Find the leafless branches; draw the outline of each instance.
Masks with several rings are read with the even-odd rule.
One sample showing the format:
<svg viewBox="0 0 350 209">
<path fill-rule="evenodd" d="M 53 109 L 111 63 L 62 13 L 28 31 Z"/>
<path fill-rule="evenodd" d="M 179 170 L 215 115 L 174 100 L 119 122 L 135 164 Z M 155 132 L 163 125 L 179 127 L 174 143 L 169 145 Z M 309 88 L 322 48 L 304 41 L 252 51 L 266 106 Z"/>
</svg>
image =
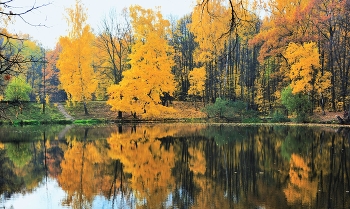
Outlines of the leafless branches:
<svg viewBox="0 0 350 209">
<path fill-rule="evenodd" d="M 132 40 L 130 20 L 128 19 L 128 15 L 125 9 L 122 14 L 118 15 L 115 11 L 111 11 L 108 18 L 107 16 L 101 23 L 101 26 L 98 38 L 95 44 L 99 49 L 108 55 L 107 59 L 101 61 L 108 63 L 108 67 L 104 68 L 100 66 L 101 73 L 103 73 L 108 77 L 109 77 L 113 84 L 117 84 L 121 81 L 122 77 L 122 72 L 126 69 L 125 57 L 128 52 Z"/>
<path fill-rule="evenodd" d="M 14 3 L 14 0 L 6 0 L 8 1 L 0 2 L 0 15 L 4 16 L 10 20 L 13 18 L 11 17 L 18 17 L 27 24 L 33 26 L 45 26 L 41 24 L 34 24 L 29 22 L 25 19 L 25 15 L 30 13 L 43 7 L 50 5 L 51 3 L 44 4 L 40 5 L 36 5 L 36 4 L 35 0 L 32 6 L 28 8 L 13 6 L 12 3 Z M 0 35 L 4 35 L 2 34 L 0 34 Z"/>
</svg>

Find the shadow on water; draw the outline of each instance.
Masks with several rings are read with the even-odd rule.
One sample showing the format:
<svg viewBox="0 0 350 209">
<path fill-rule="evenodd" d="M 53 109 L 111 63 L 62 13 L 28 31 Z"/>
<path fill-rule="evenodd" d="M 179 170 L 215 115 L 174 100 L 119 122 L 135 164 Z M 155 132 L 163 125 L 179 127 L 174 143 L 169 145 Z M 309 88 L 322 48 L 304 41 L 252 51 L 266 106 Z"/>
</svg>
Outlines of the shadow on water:
<svg viewBox="0 0 350 209">
<path fill-rule="evenodd" d="M 70 207 L 79 208 L 206 208 L 350 208 L 349 151 L 350 129 L 345 128 L 335 129 L 326 127 L 230 125 L 182 124 L 145 124 L 143 125 L 114 125 L 97 127 L 71 126 L 47 127 L 40 129 L 9 128 L 1 131 L 0 156 L 0 192 L 2 199 L 0 206 L 10 207 L 24 201 L 26 195 L 33 197 L 43 195 L 39 193 L 41 186 L 55 183 L 59 186 L 47 192 L 51 195 L 42 207 L 38 202 L 38 208 L 44 208 L 48 205 L 58 205 L 58 208 Z"/>
</svg>

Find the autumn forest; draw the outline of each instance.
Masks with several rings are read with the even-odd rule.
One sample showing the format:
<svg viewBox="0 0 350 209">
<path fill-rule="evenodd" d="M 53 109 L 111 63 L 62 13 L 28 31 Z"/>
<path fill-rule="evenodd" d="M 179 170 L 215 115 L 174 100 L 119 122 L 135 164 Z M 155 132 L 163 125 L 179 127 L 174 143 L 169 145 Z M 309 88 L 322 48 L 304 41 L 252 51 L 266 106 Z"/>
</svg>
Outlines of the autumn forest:
<svg viewBox="0 0 350 209">
<path fill-rule="evenodd" d="M 180 18 L 164 17 L 158 8 L 148 9 L 135 5 L 120 11 L 110 11 L 98 28 L 92 28 L 86 22 L 88 17 L 82 1 L 76 0 L 74 5 L 66 10 L 66 18 L 69 29 L 66 36 L 62 36 L 54 49 L 44 49 L 39 42 L 32 40 L 25 35 L 13 34 L 5 29 L 11 22 L 11 14 L 5 12 L 5 3 L 0 3 L 1 24 L 0 29 L 0 99 L 7 101 L 12 100 L 83 102 L 85 111 L 88 115 L 88 102 L 93 101 L 106 101 L 113 111 L 127 112 L 135 116 L 142 115 L 155 116 L 160 113 L 175 111 L 165 105 L 171 100 L 213 103 L 219 99 L 244 102 L 248 108 L 266 114 L 285 109 L 298 115 L 302 113 L 311 114 L 316 111 L 343 111 L 349 107 L 350 38 L 350 5 L 348 1 L 314 0 L 280 0 L 261 2 L 257 0 L 252 1 L 238 0 L 198 0 L 191 13 Z M 25 86 L 28 96 L 12 93 L 6 90 L 14 83 Z"/>
</svg>

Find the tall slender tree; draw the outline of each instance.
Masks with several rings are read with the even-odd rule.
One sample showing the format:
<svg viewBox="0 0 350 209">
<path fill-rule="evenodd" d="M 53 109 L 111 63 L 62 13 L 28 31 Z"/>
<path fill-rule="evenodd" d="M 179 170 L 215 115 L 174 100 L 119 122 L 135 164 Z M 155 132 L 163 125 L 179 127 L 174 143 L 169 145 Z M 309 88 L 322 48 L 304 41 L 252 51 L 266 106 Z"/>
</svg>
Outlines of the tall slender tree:
<svg viewBox="0 0 350 209">
<path fill-rule="evenodd" d="M 170 45 L 174 47 L 175 52 L 174 57 L 175 64 L 173 68 L 173 72 L 177 83 L 177 91 L 175 96 L 180 100 L 186 100 L 188 95 L 188 91 L 190 87 L 189 84 L 189 72 L 195 67 L 194 58 L 194 52 L 196 48 L 197 44 L 194 39 L 195 38 L 193 34 L 189 29 L 188 25 L 192 23 L 191 15 L 185 15 L 185 16 L 176 21 L 174 18 L 171 22 L 172 31 L 172 35 L 170 41 Z"/>
<path fill-rule="evenodd" d="M 87 105 L 87 101 L 91 100 L 93 94 L 97 88 L 97 84 L 94 70 L 92 65 L 93 61 L 92 45 L 94 38 L 94 36 L 91 31 L 90 26 L 85 24 L 87 16 L 80 0 L 77 0 L 74 8 L 67 9 L 68 16 L 67 21 L 70 27 L 69 35 L 65 37 L 60 37 L 59 42 L 62 48 L 59 58 L 57 62 L 57 66 L 60 71 L 59 78 L 63 89 L 67 92 L 69 99 L 76 101 L 82 101 L 84 105 L 84 110 L 85 114 L 88 114 Z"/>
</svg>

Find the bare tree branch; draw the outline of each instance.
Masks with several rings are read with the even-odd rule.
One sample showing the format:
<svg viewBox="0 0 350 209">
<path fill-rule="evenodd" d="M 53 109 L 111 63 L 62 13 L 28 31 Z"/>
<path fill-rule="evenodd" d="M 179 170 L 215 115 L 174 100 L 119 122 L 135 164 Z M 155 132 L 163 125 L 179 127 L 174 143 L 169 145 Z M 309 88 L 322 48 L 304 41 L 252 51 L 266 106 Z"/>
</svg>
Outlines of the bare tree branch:
<svg viewBox="0 0 350 209">
<path fill-rule="evenodd" d="M 10 4 L 11 3 L 15 1 L 13 0 L 7 0 L 9 1 L 1 2 L 0 3 L 0 15 L 2 15 L 7 16 L 10 20 L 12 16 L 13 17 L 18 17 L 27 24 L 31 26 L 44 26 L 46 25 L 38 24 L 34 24 L 27 21 L 24 16 L 30 13 L 43 7 L 47 6 L 51 4 L 51 2 L 37 6 L 36 5 L 35 6 L 36 2 L 30 7 L 26 9 L 22 7 L 15 7 Z M 14 11 L 19 9 L 21 11 L 15 12 L 17 11 Z M 2 7 L 6 10 L 1 10 L 1 8 Z"/>
</svg>

